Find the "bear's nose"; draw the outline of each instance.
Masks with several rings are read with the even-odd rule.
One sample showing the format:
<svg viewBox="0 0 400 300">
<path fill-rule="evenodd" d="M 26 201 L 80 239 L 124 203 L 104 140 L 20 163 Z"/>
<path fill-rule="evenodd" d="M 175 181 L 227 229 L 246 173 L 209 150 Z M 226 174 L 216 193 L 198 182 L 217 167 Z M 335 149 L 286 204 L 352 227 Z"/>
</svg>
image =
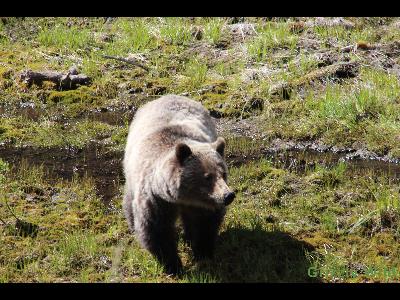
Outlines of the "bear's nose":
<svg viewBox="0 0 400 300">
<path fill-rule="evenodd" d="M 235 193 L 233 192 L 229 192 L 225 194 L 224 197 L 224 202 L 225 206 L 229 206 L 227 205 L 231 204 L 235 197 Z"/>
</svg>

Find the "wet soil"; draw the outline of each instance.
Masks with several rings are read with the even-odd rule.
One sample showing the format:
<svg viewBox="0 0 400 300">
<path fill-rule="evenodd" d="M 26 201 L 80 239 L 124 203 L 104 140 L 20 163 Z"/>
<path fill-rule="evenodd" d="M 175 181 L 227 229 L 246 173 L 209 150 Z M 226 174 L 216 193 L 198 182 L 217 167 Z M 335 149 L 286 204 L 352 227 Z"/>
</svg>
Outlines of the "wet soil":
<svg viewBox="0 0 400 300">
<path fill-rule="evenodd" d="M 81 177 L 86 176 L 92 177 L 95 181 L 97 191 L 98 195 L 102 197 L 105 204 L 108 204 L 113 197 L 118 194 L 120 184 L 123 184 L 122 162 L 123 152 L 108 152 L 103 145 L 96 144 L 92 144 L 82 149 L 73 149 L 67 148 L 63 149 L 57 148 L 19 148 L 9 147 L 0 149 L 0 158 L 10 163 L 12 167 L 17 168 L 23 163 L 29 166 L 43 166 L 44 170 L 49 181 L 54 182 L 61 178 L 65 180 L 70 180 L 75 176 Z"/>
<path fill-rule="evenodd" d="M 269 149 L 261 149 L 248 155 L 242 155 L 230 154 L 227 159 L 228 165 L 237 167 L 252 161 L 257 161 L 263 158 L 270 160 L 275 167 L 286 169 L 297 173 L 302 174 L 309 170 L 313 170 L 318 164 L 327 167 L 332 167 L 341 162 L 345 162 L 347 166 L 347 173 L 351 176 L 372 176 L 370 177 L 384 176 L 392 180 L 400 181 L 400 164 L 381 160 L 365 159 L 355 158 L 357 159 L 349 159 L 347 154 L 343 153 L 325 152 L 321 152 L 314 150 L 307 149 L 303 150 L 295 150 L 273 151 Z"/>
<path fill-rule="evenodd" d="M 82 149 L 70 149 L 48 148 L 44 149 L 26 148 L 0 148 L 0 154 L 1 158 L 17 168 L 23 163 L 28 165 L 43 166 L 49 181 L 60 179 L 70 180 L 75 176 L 89 176 L 94 179 L 98 194 L 106 205 L 111 199 L 120 193 L 120 188 L 124 183 L 122 168 L 123 152 L 108 151 L 105 145 L 97 144 L 92 144 Z M 274 166 L 303 174 L 306 170 L 312 170 L 317 165 L 331 167 L 342 161 L 347 162 L 347 171 L 349 175 L 372 176 L 385 176 L 393 180 L 400 181 L 400 164 L 380 160 L 364 159 L 349 159 L 348 153 L 321 152 L 309 149 L 295 149 L 280 151 L 275 151 L 266 148 L 262 148 L 247 155 L 231 153 L 227 156 L 228 166 L 238 166 L 264 158 L 271 160 Z"/>
<path fill-rule="evenodd" d="M 132 120 L 136 110 L 132 109 L 116 108 L 109 107 L 105 108 L 83 112 L 78 117 L 74 118 L 74 122 L 81 119 L 87 119 L 91 121 L 96 121 L 105 123 L 111 125 L 116 125 L 120 126 L 124 125 Z M 34 103 L 20 103 L 22 104 L 16 107 L 8 107 L 0 104 L 0 117 L 5 118 L 12 116 L 20 116 L 25 119 L 33 121 L 37 121 L 41 118 L 47 115 L 45 109 L 37 107 L 35 107 Z M 59 122 L 65 122 L 70 119 L 59 114 L 54 121 Z"/>
<path fill-rule="evenodd" d="M 321 152 L 314 150 L 306 149 L 308 150 L 291 150 L 284 152 L 273 152 L 269 151 L 264 155 L 273 161 L 275 165 L 281 168 L 287 169 L 302 173 L 308 170 L 312 170 L 317 164 L 328 167 L 332 167 L 341 162 L 346 162 L 348 174 L 352 176 L 372 176 L 370 177 L 384 176 L 393 180 L 400 181 L 400 164 L 380 160 L 355 158 L 350 160 L 348 155 L 344 153 L 325 152 Z"/>
</svg>

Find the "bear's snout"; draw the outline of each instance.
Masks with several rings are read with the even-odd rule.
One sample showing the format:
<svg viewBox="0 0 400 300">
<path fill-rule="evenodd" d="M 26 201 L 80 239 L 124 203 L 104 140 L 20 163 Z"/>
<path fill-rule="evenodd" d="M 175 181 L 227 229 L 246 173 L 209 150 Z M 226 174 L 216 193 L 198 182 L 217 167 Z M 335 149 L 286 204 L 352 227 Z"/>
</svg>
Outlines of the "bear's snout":
<svg viewBox="0 0 400 300">
<path fill-rule="evenodd" d="M 229 206 L 227 205 L 231 204 L 235 197 L 235 193 L 233 192 L 229 192 L 225 194 L 224 197 L 224 202 L 225 206 Z"/>
</svg>

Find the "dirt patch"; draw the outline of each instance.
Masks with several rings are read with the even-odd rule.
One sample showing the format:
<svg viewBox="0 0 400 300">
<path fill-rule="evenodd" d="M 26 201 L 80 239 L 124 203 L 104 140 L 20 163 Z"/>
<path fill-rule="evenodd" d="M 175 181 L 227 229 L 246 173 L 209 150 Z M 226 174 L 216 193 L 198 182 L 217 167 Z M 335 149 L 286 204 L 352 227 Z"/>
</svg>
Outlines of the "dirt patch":
<svg viewBox="0 0 400 300">
<path fill-rule="evenodd" d="M 35 103 L 31 102 L 21 102 L 19 105 L 15 106 L 11 106 L 1 105 L 0 108 L 0 117 L 5 118 L 13 116 L 11 115 L 20 116 L 29 120 L 35 121 L 39 119 L 45 112 L 45 110 L 41 108 L 36 107 Z"/>
<path fill-rule="evenodd" d="M 225 29 L 230 35 L 232 40 L 235 41 L 243 41 L 248 37 L 250 37 L 258 34 L 255 28 L 255 25 L 250 23 L 234 23 L 236 24 L 231 24 L 226 26 Z"/>
<path fill-rule="evenodd" d="M 307 27 L 317 27 L 315 26 L 324 27 L 330 27 L 341 26 L 347 29 L 351 29 L 355 27 L 354 23 L 341 17 L 327 18 L 329 17 L 318 17 L 313 20 L 309 20 L 303 24 Z"/>
<path fill-rule="evenodd" d="M 237 45 L 232 45 L 232 49 L 226 49 L 220 45 L 213 46 L 207 43 L 202 41 L 198 41 L 192 45 L 180 55 L 189 59 L 197 56 L 200 59 L 205 61 L 209 67 L 212 67 L 219 63 L 225 63 L 243 58 L 243 50 Z M 223 43 L 223 41 L 220 42 Z"/>
<path fill-rule="evenodd" d="M 236 119 L 218 118 L 220 119 L 215 118 L 213 119 L 215 123 L 218 134 L 225 136 L 236 137 L 246 137 L 250 139 L 254 139 L 265 140 L 266 136 L 259 128 L 259 118 L 255 117 L 251 117 L 244 119 L 240 119 L 234 120 Z"/>
<path fill-rule="evenodd" d="M 89 113 L 84 114 L 84 116 L 93 121 L 97 121 L 105 123 L 111 125 L 125 125 L 126 123 L 130 123 L 133 118 L 136 111 L 135 109 L 127 110 L 118 110 L 111 108 L 101 108 L 103 109 L 87 112 Z"/>
</svg>

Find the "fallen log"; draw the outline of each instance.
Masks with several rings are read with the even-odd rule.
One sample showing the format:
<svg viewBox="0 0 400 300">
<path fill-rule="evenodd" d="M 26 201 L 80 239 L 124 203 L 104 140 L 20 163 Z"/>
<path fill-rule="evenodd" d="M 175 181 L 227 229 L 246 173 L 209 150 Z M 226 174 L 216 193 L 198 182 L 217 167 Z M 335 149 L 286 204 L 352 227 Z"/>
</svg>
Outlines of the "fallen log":
<svg viewBox="0 0 400 300">
<path fill-rule="evenodd" d="M 270 87 L 270 94 L 274 96 L 279 96 L 285 99 L 290 99 L 290 96 L 293 89 L 298 89 L 312 82 L 317 81 L 323 81 L 327 79 L 338 80 L 357 77 L 360 68 L 360 64 L 356 62 L 341 62 L 339 63 L 333 64 L 313 71 L 297 79 L 293 80 L 289 82 L 281 82 L 277 84 Z"/>
<path fill-rule="evenodd" d="M 54 71 L 35 71 L 29 70 L 23 71 L 20 75 L 20 79 L 29 86 L 33 84 L 41 85 L 45 81 L 49 81 L 53 82 L 61 89 L 66 90 L 75 89 L 81 85 L 86 85 L 90 84 L 91 80 L 87 75 L 81 74 L 77 74 L 76 68 L 73 68 L 65 74 L 60 72 Z"/>
</svg>

